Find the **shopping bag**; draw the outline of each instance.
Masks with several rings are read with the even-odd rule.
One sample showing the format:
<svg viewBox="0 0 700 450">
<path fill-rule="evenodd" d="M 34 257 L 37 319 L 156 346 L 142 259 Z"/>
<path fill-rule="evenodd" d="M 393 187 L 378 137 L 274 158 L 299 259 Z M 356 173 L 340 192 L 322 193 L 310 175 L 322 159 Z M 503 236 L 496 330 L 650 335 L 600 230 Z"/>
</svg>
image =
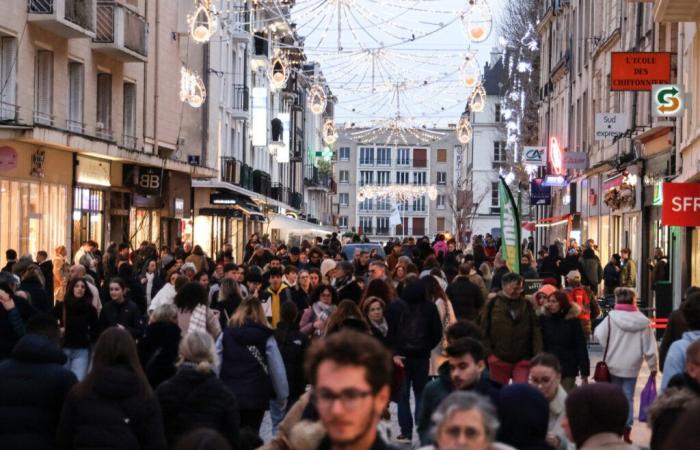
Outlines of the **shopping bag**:
<svg viewBox="0 0 700 450">
<path fill-rule="evenodd" d="M 647 422 L 647 410 L 653 403 L 657 397 L 657 393 L 655 376 L 651 374 L 646 384 L 641 393 L 640 399 L 639 418 L 639 422 Z"/>
</svg>

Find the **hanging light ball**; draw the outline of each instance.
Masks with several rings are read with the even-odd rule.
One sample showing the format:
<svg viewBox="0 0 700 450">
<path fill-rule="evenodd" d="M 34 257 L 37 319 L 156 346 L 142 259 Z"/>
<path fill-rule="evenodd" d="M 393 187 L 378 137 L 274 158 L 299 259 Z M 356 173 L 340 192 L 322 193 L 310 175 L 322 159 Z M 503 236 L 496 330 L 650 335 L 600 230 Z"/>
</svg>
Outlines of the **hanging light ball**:
<svg viewBox="0 0 700 450">
<path fill-rule="evenodd" d="M 201 107 L 204 103 L 206 99 L 206 89 L 202 80 L 197 74 L 190 71 L 190 70 L 183 66 L 181 69 L 181 77 L 179 97 L 181 101 L 186 102 L 191 106 L 195 108 Z"/>
<path fill-rule="evenodd" d="M 290 68 L 289 63 L 281 51 L 277 50 L 276 49 L 275 54 L 270 63 L 268 70 L 267 75 L 272 87 L 275 89 L 281 89 L 285 87 L 290 75 Z"/>
<path fill-rule="evenodd" d="M 218 19 L 216 18 L 214 6 L 210 2 L 209 0 L 202 0 L 193 14 L 187 16 L 187 20 L 189 27 L 190 34 L 193 40 L 198 43 L 204 43 L 209 41 L 216 31 L 218 26 Z"/>
<path fill-rule="evenodd" d="M 485 0 L 470 0 L 471 5 L 462 16 L 462 21 L 465 32 L 470 40 L 475 43 L 479 43 L 484 41 L 490 36 L 493 26 L 493 17 L 489 7 Z"/>
<path fill-rule="evenodd" d="M 307 105 L 313 114 L 320 115 L 325 111 L 327 104 L 327 100 L 324 87 L 318 84 L 314 84 L 310 89 L 308 94 Z"/>
<path fill-rule="evenodd" d="M 328 145 L 333 145 L 338 139 L 338 134 L 335 123 L 332 119 L 328 119 L 324 124 L 323 131 L 323 138 L 324 142 Z"/>
<path fill-rule="evenodd" d="M 482 83 L 479 83 L 476 87 L 472 93 L 470 97 L 469 104 L 471 111 L 478 112 L 484 111 L 486 104 L 486 93 Z"/>
<path fill-rule="evenodd" d="M 469 113 L 464 113 L 461 117 L 457 125 L 456 130 L 457 138 L 461 144 L 467 144 L 472 140 L 473 129 L 469 119 Z"/>
<path fill-rule="evenodd" d="M 463 63 L 460 68 L 460 72 L 461 78 L 464 84 L 468 88 L 474 88 L 481 80 L 481 76 L 479 66 L 477 61 L 474 55 L 468 55 Z"/>
</svg>

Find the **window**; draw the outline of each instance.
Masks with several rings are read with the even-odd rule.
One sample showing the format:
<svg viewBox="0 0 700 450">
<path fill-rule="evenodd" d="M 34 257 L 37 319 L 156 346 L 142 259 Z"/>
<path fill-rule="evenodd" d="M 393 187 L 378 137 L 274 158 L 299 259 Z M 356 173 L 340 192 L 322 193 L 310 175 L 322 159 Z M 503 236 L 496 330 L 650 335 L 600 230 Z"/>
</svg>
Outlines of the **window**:
<svg viewBox="0 0 700 450">
<path fill-rule="evenodd" d="M 421 236 L 425 234 L 426 233 L 425 226 L 425 218 L 421 217 L 419 218 L 414 216 L 413 221 L 413 235 L 416 236 Z"/>
<path fill-rule="evenodd" d="M 447 162 L 447 149 L 438 149 L 437 152 L 437 162 Z"/>
<path fill-rule="evenodd" d="M 84 133 L 84 114 L 83 110 L 84 104 L 84 65 L 76 62 L 69 62 L 69 111 L 67 125 L 68 130 L 80 133 Z"/>
<path fill-rule="evenodd" d="M 111 88 L 112 78 L 110 74 L 104 73 L 99 73 L 97 77 L 97 109 L 96 136 L 105 139 L 112 139 L 111 130 Z"/>
<path fill-rule="evenodd" d="M 495 107 L 495 117 L 494 119 L 497 123 L 502 121 L 502 117 L 501 104 L 496 104 Z"/>
<path fill-rule="evenodd" d="M 413 154 L 413 167 L 427 167 L 427 149 L 414 149 Z"/>
<path fill-rule="evenodd" d="M 340 161 L 349 161 L 350 159 L 350 148 L 348 147 L 340 147 L 338 152 Z"/>
<path fill-rule="evenodd" d="M 440 185 L 446 185 L 447 183 L 447 172 L 437 172 L 437 184 Z"/>
<path fill-rule="evenodd" d="M 437 230 L 436 229 L 437 232 L 446 231 L 445 222 L 445 218 L 443 217 L 438 217 L 436 222 Z"/>
<path fill-rule="evenodd" d="M 446 198 L 444 194 L 438 194 L 436 200 L 436 208 L 439 209 L 445 209 L 446 207 Z"/>
<path fill-rule="evenodd" d="M 390 228 L 389 221 L 389 217 L 377 217 L 377 224 L 376 229 L 377 227 L 376 233 L 379 234 L 384 235 L 388 235 L 389 233 Z"/>
<path fill-rule="evenodd" d="M 494 144 L 493 158 L 493 162 L 497 163 L 501 163 L 506 162 L 506 141 L 495 141 Z"/>
<path fill-rule="evenodd" d="M 416 197 L 413 201 L 413 210 L 419 212 L 424 212 L 425 210 L 426 201 L 425 200 L 425 196 L 420 196 L 422 197 Z"/>
<path fill-rule="evenodd" d="M 340 170 L 339 173 L 339 182 L 342 183 L 349 183 L 349 171 L 347 170 Z"/>
<path fill-rule="evenodd" d="M 361 171 L 360 174 L 360 184 L 361 186 L 374 184 L 373 183 L 373 171 Z"/>
<path fill-rule="evenodd" d="M 416 185 L 426 185 L 426 172 L 413 172 L 413 184 Z"/>
<path fill-rule="evenodd" d="M 123 107 L 124 111 L 123 116 L 123 146 L 132 149 L 137 149 L 136 128 L 136 84 L 127 82 L 123 86 Z"/>
<path fill-rule="evenodd" d="M 360 230 L 357 230 L 360 232 L 364 234 L 370 234 L 372 231 L 372 217 L 360 217 L 359 220 L 359 224 Z"/>
<path fill-rule="evenodd" d="M 16 39 L 11 37 L 2 37 L 0 40 L 0 89 L 1 93 L 0 100 L 0 120 L 14 120 L 16 117 L 16 65 L 15 61 L 16 53 Z"/>
<path fill-rule="evenodd" d="M 391 183 L 390 176 L 391 173 L 388 171 L 378 171 L 377 174 L 377 184 L 380 185 L 388 185 Z"/>
<path fill-rule="evenodd" d="M 405 201 L 399 201 L 397 204 L 398 210 L 401 211 L 408 211 L 409 209 L 409 204 L 408 200 L 403 200 Z"/>
<path fill-rule="evenodd" d="M 492 182 L 491 195 L 491 206 L 494 207 L 498 208 L 499 206 L 499 183 L 497 182 Z"/>
<path fill-rule="evenodd" d="M 373 198 L 364 198 L 359 204 L 359 209 L 362 211 L 371 211 L 373 208 Z"/>
<path fill-rule="evenodd" d="M 360 150 L 360 164 L 363 165 L 373 165 L 374 163 L 374 148 L 370 147 L 361 147 Z"/>
<path fill-rule="evenodd" d="M 349 204 L 349 194 L 347 193 L 340 193 L 339 196 L 339 203 L 341 207 L 347 207 Z"/>
<path fill-rule="evenodd" d="M 49 125 L 53 124 L 52 110 L 53 96 L 53 52 L 49 51 L 41 50 L 37 52 L 36 60 L 35 83 L 35 103 L 34 120 L 35 122 Z"/>
<path fill-rule="evenodd" d="M 410 149 L 408 148 L 398 148 L 397 153 L 397 165 L 409 165 L 410 163 Z"/>
<path fill-rule="evenodd" d="M 391 148 L 377 148 L 377 164 L 380 165 L 391 165 Z"/>
<path fill-rule="evenodd" d="M 410 183 L 409 179 L 410 177 L 410 172 L 396 172 L 396 184 L 400 184 L 405 185 Z"/>
<path fill-rule="evenodd" d="M 347 228 L 348 226 L 348 216 L 339 216 L 338 221 L 338 226 L 341 228 Z"/>
<path fill-rule="evenodd" d="M 376 207 L 377 210 L 382 211 L 390 211 L 391 209 L 391 199 L 388 197 L 379 197 L 381 198 L 377 198 Z"/>
</svg>

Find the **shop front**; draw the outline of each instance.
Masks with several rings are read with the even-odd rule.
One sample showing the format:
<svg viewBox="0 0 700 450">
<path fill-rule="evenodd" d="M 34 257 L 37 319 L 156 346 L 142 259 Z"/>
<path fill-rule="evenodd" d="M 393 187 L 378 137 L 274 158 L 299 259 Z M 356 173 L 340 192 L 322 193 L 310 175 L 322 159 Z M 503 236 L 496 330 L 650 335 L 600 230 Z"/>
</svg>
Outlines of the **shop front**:
<svg viewBox="0 0 700 450">
<path fill-rule="evenodd" d="M 73 189 L 72 220 L 72 245 L 73 253 L 86 241 L 90 240 L 96 242 L 101 249 L 107 244 L 105 240 L 105 222 L 106 202 L 112 185 L 111 170 L 111 163 L 112 162 L 75 154 L 75 181 Z"/>
<path fill-rule="evenodd" d="M 0 264 L 6 264 L 4 251 L 11 248 L 15 250 L 21 255 L 30 254 L 35 257 L 37 251 L 44 250 L 51 255 L 56 246 L 65 245 L 71 251 L 70 241 L 71 193 L 73 158 L 71 153 L 50 149 L 13 141 L 0 142 L 0 251 Z"/>
</svg>

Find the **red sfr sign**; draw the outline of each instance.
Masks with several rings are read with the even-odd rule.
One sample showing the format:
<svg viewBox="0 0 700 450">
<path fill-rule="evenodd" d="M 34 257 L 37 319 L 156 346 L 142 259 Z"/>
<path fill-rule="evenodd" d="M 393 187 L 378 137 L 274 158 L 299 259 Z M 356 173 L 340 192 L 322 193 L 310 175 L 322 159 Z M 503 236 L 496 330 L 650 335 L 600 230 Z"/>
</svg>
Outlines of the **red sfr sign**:
<svg viewBox="0 0 700 450">
<path fill-rule="evenodd" d="M 666 226 L 674 226 L 695 227 L 700 226 L 700 183 L 663 183 L 662 224 Z"/>
</svg>

